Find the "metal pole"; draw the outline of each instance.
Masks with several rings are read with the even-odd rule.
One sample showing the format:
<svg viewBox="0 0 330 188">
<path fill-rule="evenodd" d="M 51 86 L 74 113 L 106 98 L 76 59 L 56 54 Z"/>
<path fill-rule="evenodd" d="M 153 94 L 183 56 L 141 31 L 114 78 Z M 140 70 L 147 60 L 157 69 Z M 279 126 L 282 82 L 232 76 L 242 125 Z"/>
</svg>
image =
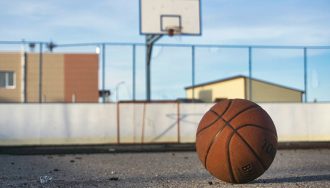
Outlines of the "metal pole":
<svg viewBox="0 0 330 188">
<path fill-rule="evenodd" d="M 133 62 L 132 60 L 133 65 L 131 66 L 133 66 L 132 79 L 132 88 L 133 94 L 132 98 L 134 102 L 136 99 L 136 46 L 134 43 L 132 47 L 132 54 Z"/>
<path fill-rule="evenodd" d="M 180 129 L 180 117 L 181 119 L 180 110 L 180 103 L 178 100 L 177 105 L 177 142 L 180 143 L 181 141 L 180 136 L 181 138 Z"/>
<path fill-rule="evenodd" d="M 106 102 L 105 93 L 105 66 L 106 50 L 106 46 L 103 42 L 102 47 L 102 91 L 103 93 L 102 98 L 102 102 L 104 103 Z"/>
<path fill-rule="evenodd" d="M 42 73 L 42 69 L 43 65 L 42 67 L 43 61 L 43 43 L 39 43 L 40 47 L 39 56 L 39 103 L 42 103 L 42 76 L 43 78 Z"/>
<path fill-rule="evenodd" d="M 309 102 L 306 100 L 308 100 L 307 97 L 307 49 L 305 46 L 304 51 L 304 93 L 305 91 L 304 100 L 305 102 Z"/>
<path fill-rule="evenodd" d="M 151 60 L 152 48 L 152 44 L 146 44 L 146 100 L 149 101 L 151 100 L 151 85 L 150 87 L 151 83 L 150 68 Z"/>
<path fill-rule="evenodd" d="M 252 100 L 252 47 L 250 47 L 248 48 L 249 52 L 249 100 Z"/>
<path fill-rule="evenodd" d="M 195 46 L 192 46 L 192 98 L 194 102 L 195 96 Z"/>
<path fill-rule="evenodd" d="M 120 142 L 120 103 L 117 103 L 116 107 L 117 105 L 117 144 L 121 143 Z"/>
<path fill-rule="evenodd" d="M 27 103 L 28 102 L 28 98 L 27 93 L 28 95 L 27 89 L 28 85 L 26 84 L 28 83 L 27 80 L 28 76 L 27 78 L 28 69 L 27 71 L 28 67 L 28 56 L 27 52 L 24 52 L 24 103 Z"/>
<path fill-rule="evenodd" d="M 152 51 L 154 43 L 160 39 L 163 35 L 146 35 L 146 100 L 149 101 L 151 100 L 151 61 Z"/>
</svg>

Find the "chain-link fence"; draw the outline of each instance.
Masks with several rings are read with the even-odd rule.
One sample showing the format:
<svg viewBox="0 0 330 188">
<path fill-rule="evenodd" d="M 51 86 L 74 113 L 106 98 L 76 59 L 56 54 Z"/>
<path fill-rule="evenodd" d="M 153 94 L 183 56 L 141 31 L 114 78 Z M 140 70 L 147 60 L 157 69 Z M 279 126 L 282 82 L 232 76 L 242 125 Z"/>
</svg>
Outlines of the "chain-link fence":
<svg viewBox="0 0 330 188">
<path fill-rule="evenodd" d="M 330 102 L 330 78 L 328 74 L 330 70 L 330 46 L 260 46 L 238 45 L 205 45 L 183 44 L 154 44 L 151 66 L 151 100 L 169 100 L 211 102 L 225 98 L 244 98 L 259 102 Z M 146 100 L 146 48 L 144 43 L 92 43 L 70 44 L 58 44 L 36 41 L 1 41 L 0 46 L 0 102 L 35 103 L 80 103 L 84 102 L 97 103 L 115 102 L 125 100 L 135 101 L 140 100 Z"/>
</svg>

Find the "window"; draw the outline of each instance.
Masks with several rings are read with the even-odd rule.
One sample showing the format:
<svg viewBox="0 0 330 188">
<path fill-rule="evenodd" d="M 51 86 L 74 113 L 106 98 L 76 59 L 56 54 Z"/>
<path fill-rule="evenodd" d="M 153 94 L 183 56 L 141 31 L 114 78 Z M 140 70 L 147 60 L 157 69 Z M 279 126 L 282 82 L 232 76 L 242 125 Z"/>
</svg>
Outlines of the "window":
<svg viewBox="0 0 330 188">
<path fill-rule="evenodd" d="M 0 71 L 0 88 L 12 89 L 15 88 L 15 74 L 14 72 L 6 71 Z"/>
</svg>

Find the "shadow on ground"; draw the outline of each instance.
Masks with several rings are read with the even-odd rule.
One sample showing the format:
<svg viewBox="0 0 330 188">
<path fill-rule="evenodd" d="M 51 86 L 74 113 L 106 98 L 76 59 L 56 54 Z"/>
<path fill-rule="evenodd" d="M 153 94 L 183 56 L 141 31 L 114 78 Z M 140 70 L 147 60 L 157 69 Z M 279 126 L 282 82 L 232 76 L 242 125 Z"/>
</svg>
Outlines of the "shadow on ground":
<svg viewBox="0 0 330 188">
<path fill-rule="evenodd" d="M 330 181 L 330 174 L 327 174 L 323 175 L 316 175 L 304 176 L 288 177 L 278 178 L 260 179 L 256 180 L 250 183 L 253 183 L 251 184 L 258 183 L 290 183 L 305 182 L 322 181 Z"/>
</svg>

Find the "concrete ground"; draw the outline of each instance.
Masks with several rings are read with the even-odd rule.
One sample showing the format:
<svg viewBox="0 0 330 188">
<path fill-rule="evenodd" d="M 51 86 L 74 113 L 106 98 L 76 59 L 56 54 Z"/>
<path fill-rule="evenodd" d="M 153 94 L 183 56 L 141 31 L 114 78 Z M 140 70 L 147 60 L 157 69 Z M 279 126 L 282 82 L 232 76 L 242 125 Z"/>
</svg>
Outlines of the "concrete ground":
<svg viewBox="0 0 330 188">
<path fill-rule="evenodd" d="M 279 150 L 271 167 L 258 179 L 248 184 L 228 184 L 214 178 L 203 168 L 195 152 L 161 152 L 127 153 L 89 154 L 43 155 L 0 155 L 0 187 L 330 187 L 330 149 L 311 149 L 309 150 Z"/>
</svg>

